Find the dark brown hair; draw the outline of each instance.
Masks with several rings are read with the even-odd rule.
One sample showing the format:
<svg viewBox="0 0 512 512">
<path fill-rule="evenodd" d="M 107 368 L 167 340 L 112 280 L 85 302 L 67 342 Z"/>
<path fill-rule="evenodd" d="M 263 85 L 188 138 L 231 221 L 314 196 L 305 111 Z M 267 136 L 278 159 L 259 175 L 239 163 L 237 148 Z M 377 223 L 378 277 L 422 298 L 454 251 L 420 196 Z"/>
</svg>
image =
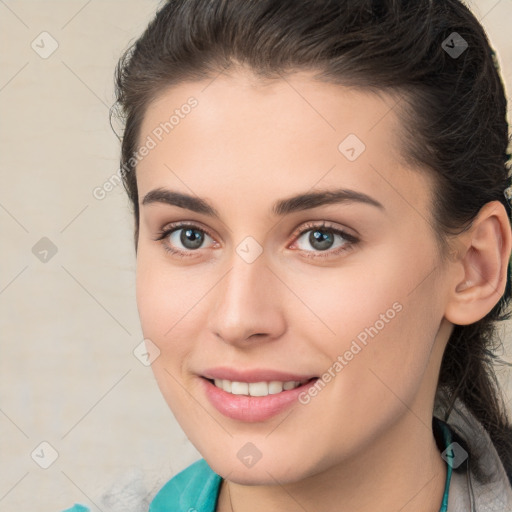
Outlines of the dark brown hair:
<svg viewBox="0 0 512 512">
<path fill-rule="evenodd" d="M 212 78 L 224 70 L 241 65 L 248 66 L 257 77 L 271 80 L 301 70 L 315 71 L 319 80 L 392 94 L 397 100 L 397 111 L 405 128 L 402 153 L 411 166 L 426 168 L 435 179 L 436 193 L 432 208 L 435 232 L 446 253 L 450 237 L 466 229 L 487 202 L 499 200 L 511 214 L 503 192 L 509 184 L 507 153 L 509 139 L 504 88 L 484 29 L 466 6 L 457 0 L 235 0 L 169 0 L 162 5 L 145 31 L 121 57 L 116 70 L 116 102 L 114 112 L 126 124 L 122 140 L 121 166 L 123 182 L 132 204 L 135 222 L 135 251 L 138 238 L 139 213 L 135 163 L 131 158 L 137 150 L 140 127 L 148 104 L 166 89 L 183 81 Z M 454 327 L 442 360 L 438 386 L 448 394 L 443 419 L 447 419 L 456 399 L 460 399 L 488 432 L 512 482 L 512 430 L 494 369 L 496 361 L 504 363 L 495 352 L 502 346 L 495 321 L 510 318 L 510 267 L 505 294 L 488 315 L 474 324 Z M 458 57 L 450 52 L 455 46 L 453 33 L 457 33 L 468 46 Z M 482 482 L 486 480 L 476 457 L 470 453 L 469 464 Z"/>
</svg>

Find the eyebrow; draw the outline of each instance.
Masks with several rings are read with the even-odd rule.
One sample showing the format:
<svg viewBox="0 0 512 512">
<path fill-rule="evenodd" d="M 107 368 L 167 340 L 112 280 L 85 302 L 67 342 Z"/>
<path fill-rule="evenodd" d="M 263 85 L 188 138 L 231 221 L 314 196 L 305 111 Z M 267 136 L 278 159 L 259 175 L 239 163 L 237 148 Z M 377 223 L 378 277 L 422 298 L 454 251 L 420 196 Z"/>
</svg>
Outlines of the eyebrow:
<svg viewBox="0 0 512 512">
<path fill-rule="evenodd" d="M 379 202 L 373 198 L 363 193 L 348 189 L 337 189 L 333 190 L 309 192 L 300 194 L 284 199 L 276 201 L 272 207 L 271 212 L 277 216 L 283 216 L 292 213 L 312 209 L 323 205 L 355 202 L 370 205 L 385 211 L 384 206 Z M 146 205 L 156 203 L 161 203 L 179 207 L 185 209 L 201 214 L 220 219 L 218 211 L 205 200 L 195 196 L 162 188 L 157 188 L 147 193 L 144 197 L 141 204 Z"/>
</svg>

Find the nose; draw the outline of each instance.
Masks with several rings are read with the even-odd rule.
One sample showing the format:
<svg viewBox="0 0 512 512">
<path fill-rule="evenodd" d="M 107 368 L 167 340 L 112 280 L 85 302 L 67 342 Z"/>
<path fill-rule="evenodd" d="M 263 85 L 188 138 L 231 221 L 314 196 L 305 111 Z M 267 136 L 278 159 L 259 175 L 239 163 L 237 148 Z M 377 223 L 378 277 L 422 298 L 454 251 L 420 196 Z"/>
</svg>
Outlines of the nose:
<svg viewBox="0 0 512 512">
<path fill-rule="evenodd" d="M 252 263 L 248 263 L 235 253 L 229 270 L 215 288 L 212 298 L 213 306 L 210 311 L 208 319 L 208 327 L 213 334 L 228 344 L 246 346 L 248 342 L 260 340 L 259 342 L 277 339 L 285 332 L 286 326 L 283 309 L 282 292 L 283 285 L 280 280 L 276 278 L 275 271 L 269 268 L 263 254 Z"/>
</svg>

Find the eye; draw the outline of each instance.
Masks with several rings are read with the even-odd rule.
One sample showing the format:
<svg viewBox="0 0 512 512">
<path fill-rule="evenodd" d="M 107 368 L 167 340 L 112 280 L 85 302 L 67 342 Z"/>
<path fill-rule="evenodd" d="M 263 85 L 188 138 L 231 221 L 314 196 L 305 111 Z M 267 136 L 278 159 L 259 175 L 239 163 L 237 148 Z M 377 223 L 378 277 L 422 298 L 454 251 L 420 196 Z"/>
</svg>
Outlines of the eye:
<svg viewBox="0 0 512 512">
<path fill-rule="evenodd" d="M 297 236 L 297 240 L 294 244 L 302 251 L 309 253 L 307 257 L 320 257 L 333 256 L 349 250 L 355 246 L 359 240 L 354 236 L 347 233 L 341 229 L 329 226 L 325 222 L 321 224 L 316 224 L 312 223 L 302 227 Z M 308 246 L 313 248 L 313 250 L 309 249 Z"/>
<path fill-rule="evenodd" d="M 192 224 L 180 223 L 182 224 L 175 224 L 159 232 L 158 236 L 154 241 L 162 241 L 165 250 L 171 253 L 186 257 L 191 255 L 190 253 L 202 248 L 205 240 L 209 239 L 214 242 L 213 238 L 203 229 L 196 225 Z"/>
<path fill-rule="evenodd" d="M 320 224 L 308 223 L 293 236 L 296 240 L 293 245 L 297 245 L 299 250 L 305 253 L 306 257 L 314 258 L 335 256 L 351 249 L 359 242 L 358 238 L 338 228 L 330 226 L 324 222 Z M 159 232 L 155 241 L 161 241 L 164 248 L 169 253 L 182 257 L 196 256 L 193 253 L 204 247 L 208 239 L 216 245 L 214 238 L 204 229 L 194 224 L 188 223 L 176 223 Z M 308 244 L 313 250 L 308 249 Z"/>
</svg>

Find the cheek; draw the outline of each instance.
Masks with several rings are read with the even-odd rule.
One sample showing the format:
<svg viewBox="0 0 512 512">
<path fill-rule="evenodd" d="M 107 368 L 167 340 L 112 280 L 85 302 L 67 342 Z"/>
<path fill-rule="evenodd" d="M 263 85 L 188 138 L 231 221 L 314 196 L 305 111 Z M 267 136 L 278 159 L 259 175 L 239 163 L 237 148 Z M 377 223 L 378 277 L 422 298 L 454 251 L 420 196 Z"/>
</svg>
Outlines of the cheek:
<svg viewBox="0 0 512 512">
<path fill-rule="evenodd" d="M 345 450 L 357 449 L 357 440 L 367 442 L 369 438 L 381 432 L 410 408 L 415 408 L 414 404 L 429 369 L 430 354 L 437 330 L 436 313 L 431 306 L 437 299 L 431 282 L 411 293 L 411 286 L 399 286 L 404 273 L 399 271 L 381 275 L 380 280 L 368 279 L 368 283 L 374 283 L 373 288 L 361 286 L 347 286 L 344 292 L 339 292 L 335 301 L 324 300 L 323 318 L 337 334 L 326 338 L 313 335 L 313 328 L 306 335 L 317 343 L 315 352 L 327 355 L 322 360 L 327 362 L 323 368 L 329 381 L 323 389 L 309 399 L 309 403 L 303 406 L 307 413 L 303 420 L 311 430 L 321 429 L 325 435 L 323 445 L 338 446 L 335 456 L 341 456 Z M 351 443 L 345 445 L 339 441 L 340 429 Z"/>
<path fill-rule="evenodd" d="M 328 269 L 324 268 L 317 268 L 307 273 L 290 275 L 286 278 L 299 290 L 299 300 L 291 300 L 287 312 L 291 316 L 290 323 L 304 327 L 311 326 L 305 333 L 302 329 L 302 338 L 320 345 L 333 356 L 338 355 L 340 350 L 348 349 L 351 340 L 357 339 L 362 343 L 376 337 L 381 337 L 398 318 L 406 298 L 403 273 L 381 263 L 358 262 L 344 267 Z"/>
<path fill-rule="evenodd" d="M 355 264 L 349 269 L 333 269 L 330 274 L 317 272 L 316 277 L 300 277 L 302 301 L 322 319 L 309 325 L 296 316 L 297 325 L 302 325 L 302 337 L 314 343 L 316 352 L 325 354 L 325 372 L 331 367 L 331 373 L 343 374 L 342 378 L 334 380 L 344 387 L 343 393 L 366 400 L 368 396 L 375 396 L 375 386 L 384 387 L 384 383 L 379 383 L 378 376 L 401 396 L 411 397 L 423 377 L 429 362 L 429 356 L 443 312 L 435 305 L 440 303 L 435 281 L 433 254 L 424 249 L 423 253 L 391 249 L 387 253 L 382 251 L 374 261 Z"/>
<path fill-rule="evenodd" d="M 160 253 L 155 254 L 154 250 L 141 247 L 137 259 L 136 282 L 136 300 L 142 328 L 145 336 L 149 337 L 153 336 L 157 340 L 172 340 L 184 322 L 181 321 L 189 315 L 199 315 L 201 310 L 201 301 L 210 286 L 208 276 L 201 275 L 190 267 L 185 270 L 169 264 L 164 255 Z"/>
<path fill-rule="evenodd" d="M 160 353 L 151 365 L 156 381 L 165 400 L 175 414 L 194 417 L 194 411 L 190 411 L 191 402 L 183 391 L 184 377 L 182 369 L 189 354 L 193 349 L 193 344 L 189 341 L 198 338 L 192 331 L 197 324 L 190 321 L 191 315 L 197 315 L 200 311 L 200 300 L 205 292 L 189 285 L 190 280 L 184 278 L 184 272 L 173 268 L 167 263 L 161 261 L 163 256 L 153 254 L 148 248 L 140 247 L 137 257 L 136 288 L 137 306 L 144 338 L 149 339 L 158 347 Z M 195 283 L 199 280 L 191 280 Z"/>
<path fill-rule="evenodd" d="M 136 288 L 137 307 L 144 338 L 149 339 L 158 347 L 160 353 L 151 366 L 164 397 L 171 400 L 177 393 L 178 382 L 183 379 L 181 368 L 188 355 L 193 349 L 193 340 L 199 338 L 196 331 L 201 322 L 190 322 L 191 318 L 201 315 L 201 298 L 205 295 L 200 279 L 187 278 L 187 273 L 179 270 L 164 262 L 161 255 L 152 255 L 150 251 L 141 247 L 137 259 Z"/>
</svg>

